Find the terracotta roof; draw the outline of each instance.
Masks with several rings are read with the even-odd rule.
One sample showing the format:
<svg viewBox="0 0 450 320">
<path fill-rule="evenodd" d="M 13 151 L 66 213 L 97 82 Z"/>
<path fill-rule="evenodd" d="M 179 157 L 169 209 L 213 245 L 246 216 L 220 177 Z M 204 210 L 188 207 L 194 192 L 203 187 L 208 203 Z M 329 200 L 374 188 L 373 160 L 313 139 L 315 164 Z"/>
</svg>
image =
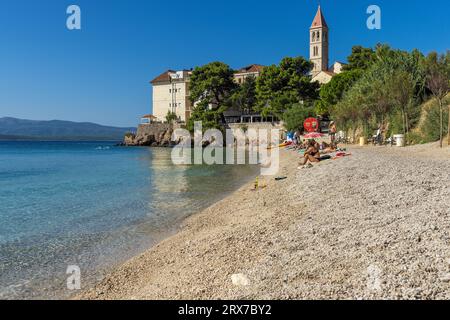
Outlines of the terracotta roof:
<svg viewBox="0 0 450 320">
<path fill-rule="evenodd" d="M 319 72 L 312 77 L 313 79 L 316 78 L 319 74 L 324 73 L 332 77 L 333 77 L 337 74 L 336 73 L 329 71 L 327 71 L 323 70 Z"/>
<path fill-rule="evenodd" d="M 319 4 L 318 10 L 311 26 L 311 28 L 315 28 L 324 27 L 328 28 L 327 24 L 323 15 L 320 5 Z"/>
<path fill-rule="evenodd" d="M 165 82 L 170 80 L 170 73 L 175 73 L 176 71 L 171 70 L 167 70 L 167 71 L 161 74 L 155 78 L 151 81 L 150 82 L 150 83 Z"/>
<path fill-rule="evenodd" d="M 152 115 L 153 114 L 150 114 L 142 116 L 142 118 L 156 119 L 158 118 Z"/>
<path fill-rule="evenodd" d="M 262 72 L 262 70 L 264 67 L 264 66 L 256 64 L 253 64 L 242 68 L 237 71 L 239 73 L 251 73 Z"/>
</svg>

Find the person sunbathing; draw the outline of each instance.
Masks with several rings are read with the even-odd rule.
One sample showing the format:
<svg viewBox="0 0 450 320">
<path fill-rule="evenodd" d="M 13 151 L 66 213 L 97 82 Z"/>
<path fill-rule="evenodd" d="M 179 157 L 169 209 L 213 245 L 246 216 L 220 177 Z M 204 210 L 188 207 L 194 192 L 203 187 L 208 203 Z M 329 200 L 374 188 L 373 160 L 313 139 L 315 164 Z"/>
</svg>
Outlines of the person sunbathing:
<svg viewBox="0 0 450 320">
<path fill-rule="evenodd" d="M 335 143 L 331 143 L 331 144 L 327 146 L 324 148 L 323 149 L 322 153 L 325 154 L 333 153 L 337 151 L 337 145 Z"/>
</svg>

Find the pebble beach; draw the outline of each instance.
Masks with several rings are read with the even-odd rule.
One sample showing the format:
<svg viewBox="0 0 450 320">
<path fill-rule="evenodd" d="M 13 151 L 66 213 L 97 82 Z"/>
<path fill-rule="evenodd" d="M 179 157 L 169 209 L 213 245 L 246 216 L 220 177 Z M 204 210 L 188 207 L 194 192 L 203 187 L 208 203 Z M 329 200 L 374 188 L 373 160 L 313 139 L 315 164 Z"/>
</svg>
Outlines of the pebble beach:
<svg viewBox="0 0 450 320">
<path fill-rule="evenodd" d="M 259 177 L 259 189 L 255 191 L 253 183 L 247 184 L 229 196 L 186 220 L 177 233 L 117 268 L 97 285 L 81 293 L 75 299 L 450 299 L 450 148 L 439 149 L 437 143 L 403 148 L 389 147 L 349 147 L 350 156 L 341 159 L 324 161 L 308 169 L 297 169 L 299 156 L 295 151 L 281 150 L 280 175 L 287 179 L 277 181 L 274 177 Z"/>
</svg>

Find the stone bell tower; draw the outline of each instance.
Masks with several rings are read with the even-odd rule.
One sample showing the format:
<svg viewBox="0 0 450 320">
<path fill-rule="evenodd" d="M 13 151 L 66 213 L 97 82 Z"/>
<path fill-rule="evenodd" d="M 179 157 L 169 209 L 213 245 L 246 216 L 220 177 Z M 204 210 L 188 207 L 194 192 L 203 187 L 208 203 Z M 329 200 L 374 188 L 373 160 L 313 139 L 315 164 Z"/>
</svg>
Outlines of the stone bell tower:
<svg viewBox="0 0 450 320">
<path fill-rule="evenodd" d="M 310 31 L 310 61 L 314 63 L 314 67 L 312 73 L 313 77 L 317 74 L 322 71 L 327 71 L 329 62 L 329 30 L 321 9 L 319 4 L 318 10 L 311 26 Z"/>
</svg>

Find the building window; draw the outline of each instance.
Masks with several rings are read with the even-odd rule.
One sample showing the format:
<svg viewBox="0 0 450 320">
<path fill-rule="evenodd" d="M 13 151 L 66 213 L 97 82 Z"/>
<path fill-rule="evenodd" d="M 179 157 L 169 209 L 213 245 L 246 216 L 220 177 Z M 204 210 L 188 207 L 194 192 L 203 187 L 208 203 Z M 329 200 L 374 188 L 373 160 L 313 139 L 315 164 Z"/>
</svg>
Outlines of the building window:
<svg viewBox="0 0 450 320">
<path fill-rule="evenodd" d="M 316 46 L 314 46 L 313 51 L 313 56 L 318 56 L 318 47 Z"/>
<path fill-rule="evenodd" d="M 315 42 L 316 38 L 315 36 L 315 32 L 312 32 L 312 42 Z"/>
<path fill-rule="evenodd" d="M 320 33 L 318 30 L 317 35 L 317 41 L 320 41 Z"/>
</svg>

